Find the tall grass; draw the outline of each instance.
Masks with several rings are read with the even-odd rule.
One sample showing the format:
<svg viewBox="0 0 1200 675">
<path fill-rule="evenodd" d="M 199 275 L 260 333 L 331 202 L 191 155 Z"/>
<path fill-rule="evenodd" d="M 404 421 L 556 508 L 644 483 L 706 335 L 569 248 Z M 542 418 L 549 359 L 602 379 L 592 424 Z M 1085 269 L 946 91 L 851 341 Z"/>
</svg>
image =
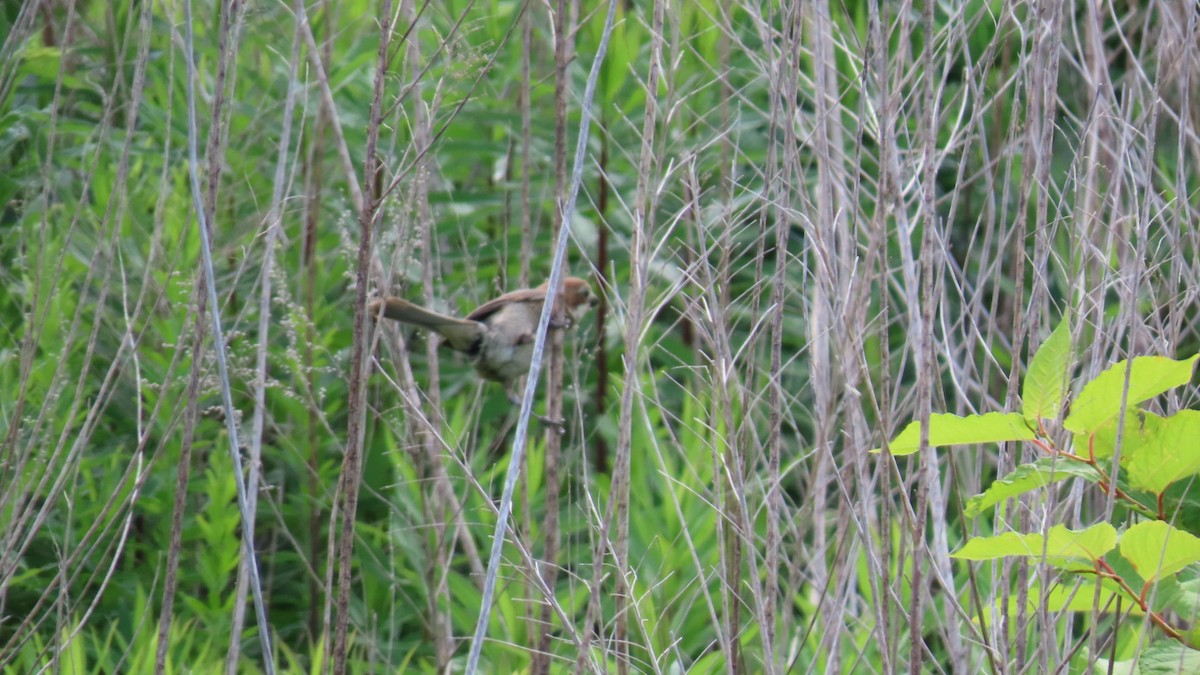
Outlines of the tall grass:
<svg viewBox="0 0 1200 675">
<path fill-rule="evenodd" d="M 1131 658 L 1155 635 L 1141 615 L 1052 612 L 1027 594 L 1065 581 L 1046 565 L 964 564 L 949 557 L 968 537 L 1108 519 L 1111 506 L 1073 482 L 970 521 L 961 504 L 1032 451 L 1008 445 L 898 457 L 868 453 L 913 418 L 1013 409 L 1027 359 L 1064 313 L 1075 315 L 1082 379 L 1131 354 L 1191 355 L 1199 350 L 1200 228 L 1197 223 L 1196 3 L 621 2 L 596 92 L 577 208 L 566 214 L 586 79 L 598 51 L 607 2 L 350 2 L 200 3 L 153 3 L 5 3 L 0 10 L 0 646 L 4 672 L 226 671 L 441 672 L 464 667 L 489 573 L 497 582 L 479 667 L 486 672 L 1078 672 L 1105 658 Z M 555 332 L 534 410 L 565 419 L 565 433 L 532 425 L 499 568 L 486 565 L 517 415 L 500 391 L 422 333 L 369 321 L 363 302 L 385 292 L 461 314 L 503 291 L 542 282 L 558 237 L 567 237 L 569 273 L 588 277 L 604 301 L 576 330 Z M 255 618 L 221 386 L 230 386 L 268 626 Z M 207 305 L 197 207 L 211 227 L 217 308 Z M 212 312 L 226 335 L 227 377 L 218 374 Z M 1195 384 L 1161 403 L 1168 412 L 1196 404 Z M 195 36 L 194 78 L 184 59 L 187 29 Z"/>
</svg>

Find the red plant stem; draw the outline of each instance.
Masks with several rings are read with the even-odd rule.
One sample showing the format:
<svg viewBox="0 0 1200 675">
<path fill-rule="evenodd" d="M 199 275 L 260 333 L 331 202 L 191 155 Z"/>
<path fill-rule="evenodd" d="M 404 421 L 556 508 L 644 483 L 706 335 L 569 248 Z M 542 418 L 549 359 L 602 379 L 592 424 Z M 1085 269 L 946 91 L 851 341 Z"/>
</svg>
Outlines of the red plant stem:
<svg viewBox="0 0 1200 675">
<path fill-rule="evenodd" d="M 1182 641 L 1182 633 L 1167 623 L 1161 615 L 1149 608 L 1144 596 L 1150 587 L 1148 583 L 1144 585 L 1141 593 L 1135 592 L 1102 558 L 1095 561 L 1096 567 L 1096 574 L 1101 577 L 1115 582 L 1128 596 L 1135 599 L 1140 609 L 1145 612 L 1152 622 L 1157 626 L 1169 637 L 1176 640 Z"/>
</svg>

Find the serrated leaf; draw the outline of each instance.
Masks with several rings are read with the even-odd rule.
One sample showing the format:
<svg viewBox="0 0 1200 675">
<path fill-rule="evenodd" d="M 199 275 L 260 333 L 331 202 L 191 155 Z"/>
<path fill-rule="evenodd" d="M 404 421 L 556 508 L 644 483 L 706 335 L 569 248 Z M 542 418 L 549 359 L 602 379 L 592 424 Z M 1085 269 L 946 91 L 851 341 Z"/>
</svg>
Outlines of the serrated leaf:
<svg viewBox="0 0 1200 675">
<path fill-rule="evenodd" d="M 1178 529 L 1163 521 L 1144 521 L 1130 527 L 1121 537 L 1120 548 L 1121 555 L 1132 564 L 1144 581 L 1150 582 L 1163 577 L 1172 576 L 1189 565 L 1200 562 L 1200 538 Z"/>
<path fill-rule="evenodd" d="M 1035 425 L 1043 419 L 1057 420 L 1061 412 L 1062 403 L 1069 381 L 1069 371 L 1073 362 L 1069 320 L 1065 316 L 1048 338 L 1044 341 L 1031 360 L 1023 383 L 1022 396 L 1022 413 L 1030 423 Z"/>
<path fill-rule="evenodd" d="M 1032 463 L 1019 466 L 1004 478 L 994 481 L 988 489 L 970 499 L 965 508 L 965 515 L 969 518 L 977 517 L 983 511 L 1002 501 L 1051 484 L 1075 477 L 1083 478 L 1094 483 L 1099 481 L 1100 475 L 1094 468 L 1080 461 L 1061 458 L 1044 457 Z"/>
<path fill-rule="evenodd" d="M 1159 356 L 1147 356 L 1121 361 L 1107 369 L 1086 385 L 1073 403 L 1071 412 L 1064 422 L 1064 428 L 1077 433 L 1088 433 L 1120 414 L 1127 367 L 1131 368 L 1127 401 L 1129 407 L 1189 382 L 1199 354 L 1188 359 L 1176 360 Z"/>
<path fill-rule="evenodd" d="M 1105 521 L 1082 530 L 1071 530 L 1062 525 L 1055 525 L 1044 535 L 1037 533 L 1025 534 L 1010 532 L 991 537 L 979 537 L 971 539 L 956 553 L 950 555 L 954 558 L 979 561 L 1008 557 L 1045 558 L 1046 562 L 1059 567 L 1078 570 L 1077 563 L 1087 562 L 1087 568 L 1116 547 L 1116 529 Z"/>
<path fill-rule="evenodd" d="M 1130 482 L 1134 487 L 1158 494 L 1177 481 L 1200 473 L 1200 411 L 1184 410 L 1165 418 L 1161 418 L 1136 450 L 1130 453 L 1127 470 Z"/>
<path fill-rule="evenodd" d="M 964 417 L 946 413 L 930 415 L 929 432 L 930 447 L 1026 440 L 1035 438 L 1034 432 L 1027 426 L 1023 416 L 1016 413 L 993 412 L 982 415 L 971 415 Z M 890 442 L 889 449 L 892 455 L 905 455 L 914 453 L 919 449 L 920 433 L 920 421 L 913 421 Z M 881 448 L 874 448 L 872 452 L 880 452 Z"/>
</svg>

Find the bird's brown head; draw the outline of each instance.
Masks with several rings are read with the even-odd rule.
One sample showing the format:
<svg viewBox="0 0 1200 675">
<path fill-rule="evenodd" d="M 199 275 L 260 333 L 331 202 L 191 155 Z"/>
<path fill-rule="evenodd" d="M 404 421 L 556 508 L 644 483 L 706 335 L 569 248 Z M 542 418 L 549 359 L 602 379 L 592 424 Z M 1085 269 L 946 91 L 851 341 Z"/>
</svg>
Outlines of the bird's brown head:
<svg viewBox="0 0 1200 675">
<path fill-rule="evenodd" d="M 592 290 L 589 283 L 585 280 L 577 277 L 568 277 L 564 279 L 562 301 L 568 315 L 574 320 L 580 319 L 587 311 L 598 303 L 599 298 Z"/>
</svg>

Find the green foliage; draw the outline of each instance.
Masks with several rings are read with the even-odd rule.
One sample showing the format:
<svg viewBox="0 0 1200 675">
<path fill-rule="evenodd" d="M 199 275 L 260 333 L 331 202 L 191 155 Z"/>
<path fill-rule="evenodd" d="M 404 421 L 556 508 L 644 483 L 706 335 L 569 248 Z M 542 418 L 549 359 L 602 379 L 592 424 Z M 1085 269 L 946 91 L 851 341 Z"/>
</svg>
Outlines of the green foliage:
<svg viewBox="0 0 1200 675">
<path fill-rule="evenodd" d="M 1143 521 L 1129 527 L 1120 538 L 1121 553 L 1133 566 L 1147 584 L 1177 574 L 1189 566 L 1200 561 L 1200 539 L 1188 533 L 1180 531 L 1163 521 Z"/>
<path fill-rule="evenodd" d="M 1163 418 L 1137 405 L 1190 381 L 1199 355 L 1181 360 L 1152 356 L 1138 357 L 1117 363 L 1081 387 L 1060 427 L 1070 432 L 1075 450 L 1057 448 L 1052 440 L 1073 363 L 1068 320 L 1064 319 L 1032 357 L 1023 388 L 1023 415 L 996 413 L 965 417 L 943 414 L 932 415 L 928 426 L 930 447 L 1017 441 L 1030 443 L 1048 455 L 1020 466 L 968 501 L 964 514 L 978 518 L 987 509 L 1070 479 L 1081 479 L 1102 493 L 1111 490 L 1120 504 L 1148 518 L 1118 530 L 1118 523 L 1100 522 L 1079 531 L 1060 524 L 1051 525 L 1044 533 L 1004 532 L 995 536 L 970 538 L 952 557 L 976 562 L 1012 558 L 1042 562 L 1068 573 L 1096 579 L 1094 592 L 1062 586 L 1049 589 L 1043 600 L 1052 611 L 1093 612 L 1118 600 L 1150 615 L 1163 634 L 1192 646 L 1185 630 L 1168 622 L 1162 605 L 1171 597 L 1153 592 L 1161 581 L 1195 580 L 1200 554 L 1200 538 L 1185 529 L 1165 501 L 1168 489 L 1178 485 L 1184 492 L 1173 496 L 1176 503 L 1191 499 L 1192 484 L 1200 472 L 1200 411 L 1183 410 Z M 889 445 L 895 455 L 917 451 L 920 423 L 912 422 Z M 1194 616 L 1200 609 L 1200 598 L 1182 610 L 1183 616 Z M 1154 503 L 1143 503 L 1134 495 L 1149 493 Z M 1200 656 L 1198 651 L 1180 656 L 1185 662 Z M 1113 464 L 1119 451 L 1120 465 Z"/>
<path fill-rule="evenodd" d="M 1059 419 L 1062 403 L 1068 391 L 1074 355 L 1071 346 L 1070 323 L 1064 318 L 1032 357 L 1023 384 L 1022 397 L 1022 413 L 1027 422 L 1035 427 L 1045 420 L 1055 421 Z"/>
<path fill-rule="evenodd" d="M 960 416 L 949 414 L 931 414 L 929 424 L 929 438 L 928 443 L 930 447 L 1026 440 L 1033 440 L 1036 434 L 1027 426 L 1026 418 L 1019 414 L 994 412 L 982 415 Z M 913 421 L 887 445 L 892 455 L 912 454 L 920 448 L 921 422 Z M 877 447 L 873 452 L 881 452 Z"/>
<path fill-rule="evenodd" d="M 1099 523 L 1082 531 L 1072 531 L 1061 525 L 1055 525 L 1044 535 L 1038 533 L 1024 534 L 1009 532 L 993 537 L 973 538 L 956 553 L 954 557 L 977 561 L 1010 556 L 1021 556 L 1044 560 L 1049 564 L 1071 571 L 1088 570 L 1107 553 L 1116 547 L 1117 532 L 1109 523 Z"/>
<path fill-rule="evenodd" d="M 1057 457 L 1042 457 L 1031 463 L 1021 465 L 1004 477 L 996 480 L 983 492 L 971 498 L 967 503 L 964 510 L 966 517 L 973 518 L 979 516 L 985 510 L 1013 497 L 1075 477 L 1082 478 L 1097 483 L 1101 477 L 1099 471 L 1086 463 L 1067 461 Z"/>
<path fill-rule="evenodd" d="M 1118 362 L 1086 384 L 1072 405 L 1072 410 L 1063 422 L 1063 427 L 1079 435 L 1094 433 L 1102 425 L 1117 417 L 1122 411 L 1190 381 L 1198 355 L 1189 359 L 1178 361 L 1164 357 L 1138 357 L 1131 360 Z"/>
<path fill-rule="evenodd" d="M 513 523 L 530 554 L 558 572 L 548 598 L 534 590 L 522 552 L 507 544 L 484 652 L 490 673 L 531 670 L 542 605 L 554 601 L 549 650 L 555 667 L 575 662 L 571 636 L 594 629 L 596 663 L 616 669 L 615 644 L 628 644 L 634 671 L 902 670 L 897 599 L 923 592 L 913 581 L 919 547 L 898 512 L 858 513 L 883 482 L 861 470 L 861 439 L 905 405 L 916 362 L 905 353 L 916 290 L 904 276 L 933 217 L 952 261 L 938 317 L 950 336 L 991 307 L 993 326 L 972 326 L 960 366 L 983 369 L 964 382 L 994 401 L 1017 354 L 1001 328 L 1046 287 L 1051 305 L 1094 272 L 1078 256 L 1102 245 L 1070 228 L 1047 227 L 1038 209 L 1120 223 L 1122 199 L 1154 216 L 1128 248 L 1176 251 L 1174 267 L 1150 256 L 1135 308 L 1148 316 L 1183 292 L 1156 278 L 1170 268 L 1180 285 L 1195 246 L 1162 215 L 1199 201 L 1192 134 L 1166 85 L 1153 98 L 1166 150 L 1121 148 L 1158 172 L 1084 185 L 1081 155 L 1116 167 L 1091 127 L 1113 117 L 1067 66 L 1042 120 L 1034 16 L 998 0 L 932 6 L 934 32 L 887 2 L 831 4 L 827 15 L 793 1 L 766 6 L 700 0 L 668 6 L 657 90 L 647 91 L 653 3 L 622 3 L 600 79 L 582 192 L 570 221 L 572 273 L 603 274 L 609 311 L 603 334 L 587 321 L 568 343 L 569 421 L 558 486 L 547 482 L 546 444 L 530 446 Z M 376 152 L 392 182 L 374 230 L 374 255 L 388 272 L 369 289 L 465 310 L 546 269 L 557 214 L 556 142 L 574 148 L 581 92 L 601 35 L 603 3 L 577 3 L 566 71 L 567 122 L 556 117 L 551 3 L 430 3 L 412 23 L 402 7 L 384 73 L 376 74 L 381 4 L 354 0 L 307 5 L 318 54 L 301 45 L 291 64 L 293 14 L 288 4 L 194 2 L 201 192 L 215 194 L 212 214 L 219 311 L 227 336 L 242 452 L 263 448 L 254 542 L 244 542 L 208 327 L 196 322 L 200 250 L 188 163 L 182 5 L 170 2 L 0 3 L 0 663 L 8 672 L 38 672 L 57 656 L 62 672 L 151 672 L 155 664 L 168 555 L 178 516 L 180 564 L 168 586 L 173 593 L 167 672 L 225 672 L 225 652 L 239 646 L 238 671 L 258 672 L 258 630 L 274 636 L 277 662 L 290 672 L 321 672 L 336 612 L 334 543 L 340 534 L 349 391 L 353 272 L 360 235 L 349 183 L 363 181 L 369 113 L 378 76 L 388 110 Z M 1096 558 L 1072 533 L 1001 534 L 990 555 L 1041 561 L 1044 552 L 1067 569 L 1113 569 L 1030 587 L 1029 608 L 1188 615 L 1199 606 L 1188 537 L 1200 532 L 1196 413 L 1161 416 L 1145 403 L 1190 378 L 1192 363 L 1142 357 L 1120 363 L 1072 396 L 1070 333 L 1064 321 L 1030 361 L 1017 413 L 933 414 L 928 430 L 933 447 L 1016 441 L 1045 453 L 989 485 L 965 505 L 969 518 L 1082 478 L 1099 498 L 1113 492 L 1117 547 Z M 419 335 L 405 335 L 422 411 L 436 393 L 441 414 L 428 429 L 410 417 L 388 350 L 374 351 L 352 564 L 350 672 L 434 672 L 462 668 L 465 640 L 479 614 L 479 576 L 465 542 L 486 550 L 508 456 L 510 407 L 494 386 L 478 387 L 464 358 L 442 355 L 434 364 Z M 617 399 L 634 390 L 626 570 L 603 538 L 614 478 L 587 463 L 597 445 L 621 438 Z M 645 218 L 650 319 L 638 329 L 640 357 L 625 381 L 625 323 L 634 217 Z M 252 544 L 266 589 L 270 626 L 235 622 L 237 563 Z M 926 602 L 917 635 L 936 660 L 966 611 Z M 1133 64 L 1104 49 L 1124 111 L 1154 64 Z M 285 98 L 297 94 L 280 200 L 274 194 Z M 821 340 L 859 333 L 863 354 L 818 352 Z M 888 447 L 892 456 L 920 449 L 921 424 L 908 425 Z M 532 18 L 528 97 L 517 12 Z M 652 167 L 639 164 L 647 115 L 655 112 Z M 268 212 L 281 216 L 273 266 L 266 266 Z M 782 531 L 771 547 L 781 578 L 766 589 L 769 530 Z M 1024 280 L 1006 272 L 1009 254 L 1053 263 L 1024 266 Z M 772 325 L 775 280 L 783 281 L 782 335 Z M 1043 124 L 1057 135 L 1043 159 L 1032 133 Z M 258 384 L 266 386 L 258 437 L 250 423 Z M 1129 264 L 1114 247 L 1096 251 L 1105 268 Z M 767 596 L 777 600 L 776 627 L 757 620 Z M 1188 331 L 1171 338 L 1179 354 L 1200 348 Z M 561 551 L 541 559 L 555 516 Z M 454 652 L 440 664 L 433 636 L 447 636 Z M 957 589 L 974 582 L 968 569 L 942 580 Z M 241 12 L 223 41 L 222 6 Z M 777 339 L 784 364 L 772 373 L 768 343 Z M 442 469 L 457 505 L 447 505 L 434 468 Z M 1099 32 L 1155 23 L 1135 15 Z M 1097 193 L 1112 211 L 1094 214 L 1083 207 Z M 1030 188 L 1034 159 L 1053 167 Z M 623 573 L 629 605 L 612 597 Z M 259 376 L 256 350 L 266 347 L 266 371 Z"/>
</svg>

